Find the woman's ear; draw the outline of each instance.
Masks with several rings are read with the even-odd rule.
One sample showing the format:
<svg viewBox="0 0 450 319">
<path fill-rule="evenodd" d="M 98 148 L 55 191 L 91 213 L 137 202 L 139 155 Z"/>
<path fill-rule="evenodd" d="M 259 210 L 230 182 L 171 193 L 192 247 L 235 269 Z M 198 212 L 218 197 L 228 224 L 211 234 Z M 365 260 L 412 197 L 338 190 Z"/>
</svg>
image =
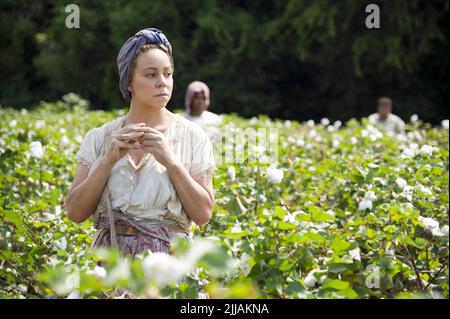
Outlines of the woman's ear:
<svg viewBox="0 0 450 319">
<path fill-rule="evenodd" d="M 131 83 L 128 87 L 128 91 L 130 92 L 134 92 L 133 91 Z"/>
</svg>

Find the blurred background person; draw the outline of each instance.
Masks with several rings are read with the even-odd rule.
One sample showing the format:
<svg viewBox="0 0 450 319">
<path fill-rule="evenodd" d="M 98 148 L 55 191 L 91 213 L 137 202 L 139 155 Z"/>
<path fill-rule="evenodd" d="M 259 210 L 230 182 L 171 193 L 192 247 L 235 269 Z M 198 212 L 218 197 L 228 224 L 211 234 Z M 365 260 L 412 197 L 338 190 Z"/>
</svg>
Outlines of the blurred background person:
<svg viewBox="0 0 450 319">
<path fill-rule="evenodd" d="M 184 116 L 185 118 L 194 122 L 204 128 L 208 126 L 214 126 L 218 125 L 222 123 L 222 117 L 216 114 L 209 111 L 208 110 L 210 102 L 210 91 L 208 86 L 203 82 L 199 81 L 195 81 L 190 83 L 187 89 L 185 97 L 185 111 Z"/>
<path fill-rule="evenodd" d="M 368 118 L 369 122 L 373 124 L 383 128 L 388 134 L 397 134 L 404 133 L 404 129 L 405 125 L 404 121 L 398 116 L 392 113 L 393 107 L 393 102 L 391 98 L 387 97 L 379 97 L 377 104 L 377 113 L 371 114 Z"/>
</svg>

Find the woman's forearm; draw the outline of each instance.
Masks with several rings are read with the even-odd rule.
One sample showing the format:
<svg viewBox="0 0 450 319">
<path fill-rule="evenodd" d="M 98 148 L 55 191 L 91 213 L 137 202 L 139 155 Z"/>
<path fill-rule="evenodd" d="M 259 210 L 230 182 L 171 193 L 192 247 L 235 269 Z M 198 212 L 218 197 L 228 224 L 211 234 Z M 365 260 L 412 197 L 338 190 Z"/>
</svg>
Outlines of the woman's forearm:
<svg viewBox="0 0 450 319">
<path fill-rule="evenodd" d="M 70 192 L 67 197 L 65 203 L 68 213 L 68 218 L 77 223 L 80 223 L 87 219 L 95 210 L 109 175 L 114 164 L 102 159 L 98 166 L 94 168 L 94 171 L 81 183 Z"/>
<path fill-rule="evenodd" d="M 177 162 L 166 167 L 169 175 L 184 209 L 190 219 L 200 226 L 207 223 L 211 217 L 213 206 L 213 202 L 208 192 L 198 183 L 192 178 L 187 170 L 182 163 Z"/>
</svg>

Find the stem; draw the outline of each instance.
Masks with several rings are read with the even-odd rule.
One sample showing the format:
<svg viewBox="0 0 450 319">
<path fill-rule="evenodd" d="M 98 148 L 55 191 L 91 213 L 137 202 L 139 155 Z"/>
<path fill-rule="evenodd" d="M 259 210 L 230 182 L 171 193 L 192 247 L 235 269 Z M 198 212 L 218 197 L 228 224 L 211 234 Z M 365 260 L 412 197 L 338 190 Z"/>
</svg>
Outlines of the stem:
<svg viewBox="0 0 450 319">
<path fill-rule="evenodd" d="M 420 276 L 420 274 L 416 266 L 414 259 L 410 253 L 410 252 L 406 244 L 404 245 L 408 254 L 409 258 L 410 262 L 411 261 L 413 268 L 415 272 L 418 283 L 419 286 L 422 291 L 426 290 L 425 289 L 423 286 Z"/>
<path fill-rule="evenodd" d="M 426 286 L 425 289 L 429 288 L 428 287 L 433 281 L 441 272 L 444 268 L 446 265 L 447 267 L 447 262 L 445 262 L 434 276 L 430 280 Z"/>
</svg>

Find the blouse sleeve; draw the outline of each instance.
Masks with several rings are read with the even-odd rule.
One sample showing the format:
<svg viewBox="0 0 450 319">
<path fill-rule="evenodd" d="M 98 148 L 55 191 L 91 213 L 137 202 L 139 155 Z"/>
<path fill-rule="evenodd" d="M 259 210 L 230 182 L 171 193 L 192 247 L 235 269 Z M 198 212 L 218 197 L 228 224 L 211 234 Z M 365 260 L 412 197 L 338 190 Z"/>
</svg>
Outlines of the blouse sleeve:
<svg viewBox="0 0 450 319">
<path fill-rule="evenodd" d="M 211 174 L 216 167 L 213 154 L 213 147 L 210 139 L 207 134 L 202 131 L 203 134 L 199 134 L 193 141 L 192 158 L 190 167 L 189 172 L 193 178 L 201 178 L 207 174 Z"/>
<path fill-rule="evenodd" d="M 84 165 L 88 166 L 90 168 L 97 158 L 96 151 L 95 139 L 96 139 L 95 129 L 92 129 L 87 132 L 81 144 L 78 152 L 75 156 L 76 160 Z"/>
</svg>

